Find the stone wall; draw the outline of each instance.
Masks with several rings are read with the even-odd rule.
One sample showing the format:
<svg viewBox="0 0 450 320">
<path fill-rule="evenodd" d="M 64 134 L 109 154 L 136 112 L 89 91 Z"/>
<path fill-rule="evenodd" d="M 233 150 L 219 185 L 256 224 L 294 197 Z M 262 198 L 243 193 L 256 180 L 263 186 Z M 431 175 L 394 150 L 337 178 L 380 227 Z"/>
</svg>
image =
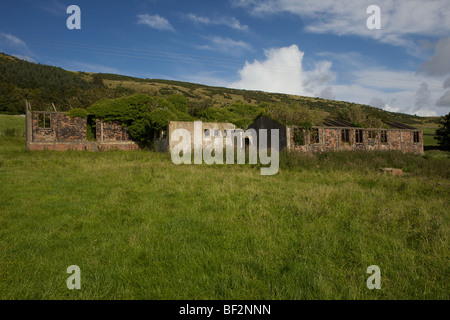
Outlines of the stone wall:
<svg viewBox="0 0 450 320">
<path fill-rule="evenodd" d="M 86 140 L 86 119 L 77 117 L 72 119 L 71 117 L 61 113 L 36 112 L 32 114 L 32 141 L 35 142 L 68 141 L 82 141 Z M 50 119 L 50 123 L 46 122 Z"/>
<path fill-rule="evenodd" d="M 85 150 L 98 151 L 115 149 L 124 150 L 136 150 L 140 147 L 131 139 L 127 129 L 123 127 L 118 123 L 106 123 L 96 119 L 96 141 L 87 141 L 87 119 L 79 117 L 72 118 L 64 113 L 58 112 L 33 112 L 27 111 L 27 117 L 31 117 L 31 121 L 26 120 L 27 126 L 32 126 L 26 130 L 30 130 L 30 139 L 27 138 L 27 148 L 30 150 L 42 150 L 46 149 L 51 150 Z"/>
<path fill-rule="evenodd" d="M 290 149 L 308 152 L 338 151 L 361 150 L 392 150 L 422 154 L 423 152 L 423 134 L 421 130 L 393 129 L 377 129 L 348 128 L 316 127 L 312 128 L 318 130 L 319 136 L 318 142 L 312 141 L 312 135 L 310 131 L 304 131 L 304 144 L 299 144 L 294 141 L 295 131 L 303 129 L 295 127 L 289 127 Z M 342 135 L 342 130 L 348 130 L 348 142 L 343 140 Z M 356 130 L 362 131 L 362 142 L 356 139 Z M 382 131 L 386 133 L 387 141 L 381 141 Z M 418 142 L 414 142 L 414 132 L 417 132 L 419 140 Z"/>
<path fill-rule="evenodd" d="M 209 144 L 217 139 L 223 139 L 223 144 L 224 148 L 228 139 L 226 139 L 227 130 L 236 130 L 236 125 L 229 123 L 203 122 L 201 124 L 201 132 L 199 127 L 197 133 L 194 125 L 194 121 L 170 121 L 167 132 L 167 137 L 164 139 L 160 139 L 159 144 L 166 147 L 166 149 L 161 151 L 170 151 L 179 142 L 174 142 L 170 140 L 172 133 L 177 129 L 183 129 L 187 130 L 190 134 L 191 140 L 191 148 L 194 148 L 194 137 L 198 135 L 202 142 L 202 148 Z"/>
<path fill-rule="evenodd" d="M 98 119 L 96 121 L 96 137 L 97 141 L 109 142 L 112 141 L 127 141 L 131 140 L 129 133 L 127 128 L 122 126 L 119 122 L 104 122 Z"/>
</svg>

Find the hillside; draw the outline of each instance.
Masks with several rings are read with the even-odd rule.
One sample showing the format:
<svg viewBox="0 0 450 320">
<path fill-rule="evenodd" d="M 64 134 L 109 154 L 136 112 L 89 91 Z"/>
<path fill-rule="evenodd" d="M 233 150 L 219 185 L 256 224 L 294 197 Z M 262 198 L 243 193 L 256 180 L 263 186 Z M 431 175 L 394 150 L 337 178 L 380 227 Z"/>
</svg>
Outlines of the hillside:
<svg viewBox="0 0 450 320">
<path fill-rule="evenodd" d="M 141 93 L 165 98 L 171 95 L 182 94 L 187 100 L 187 109 L 190 115 L 196 117 L 202 117 L 203 112 L 210 108 L 220 108 L 232 106 L 237 103 L 256 106 L 263 104 L 288 105 L 293 109 L 302 108 L 319 111 L 322 116 L 335 117 L 347 108 L 360 108 L 366 116 L 388 121 L 396 121 L 417 126 L 437 127 L 438 117 L 420 117 L 406 114 L 389 112 L 369 106 L 347 102 L 258 91 L 251 91 L 209 86 L 198 84 L 171 80 L 151 79 L 145 79 L 113 74 L 91 73 L 66 71 L 60 68 L 27 62 L 4 54 L 0 54 L 0 113 L 18 114 L 24 112 L 24 99 L 31 101 L 32 107 L 37 110 L 49 110 L 53 102 L 61 112 L 75 108 L 87 108 L 99 100 L 106 98 L 110 99 L 124 97 L 136 93 Z"/>
</svg>

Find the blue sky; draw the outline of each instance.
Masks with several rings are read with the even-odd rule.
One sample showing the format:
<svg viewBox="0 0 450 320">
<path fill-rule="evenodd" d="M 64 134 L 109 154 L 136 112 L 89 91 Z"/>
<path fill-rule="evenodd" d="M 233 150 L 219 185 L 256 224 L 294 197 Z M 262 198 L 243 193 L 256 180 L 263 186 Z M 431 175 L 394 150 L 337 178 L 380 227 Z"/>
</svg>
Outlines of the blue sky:
<svg viewBox="0 0 450 320">
<path fill-rule="evenodd" d="M 69 70 L 116 73 L 145 78 L 162 78 L 236 88 L 269 91 L 349 101 L 371 105 L 391 111 L 422 115 L 442 115 L 450 112 L 450 0 L 408 1 L 383 0 L 377 1 L 333 0 L 226 0 L 220 1 L 138 0 L 124 1 L 4 0 L 0 13 L 0 51 L 35 62 L 58 66 Z M 81 30 L 69 30 L 65 24 L 70 15 L 66 12 L 68 5 L 78 5 L 81 10 Z M 374 4 L 380 8 L 381 29 L 369 30 L 365 23 L 372 13 L 367 13 L 367 7 Z"/>
</svg>

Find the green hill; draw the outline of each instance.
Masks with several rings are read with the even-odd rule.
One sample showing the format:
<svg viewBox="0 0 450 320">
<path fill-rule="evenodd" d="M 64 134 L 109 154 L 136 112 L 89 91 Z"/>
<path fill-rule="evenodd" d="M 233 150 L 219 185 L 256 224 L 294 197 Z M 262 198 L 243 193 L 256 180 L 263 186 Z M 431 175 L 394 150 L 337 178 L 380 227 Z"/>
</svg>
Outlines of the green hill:
<svg viewBox="0 0 450 320">
<path fill-rule="evenodd" d="M 66 71 L 61 68 L 28 62 L 0 53 L 0 113 L 17 114 L 24 112 L 24 99 L 29 100 L 34 110 L 51 110 L 51 103 L 55 104 L 58 110 L 65 111 L 76 108 L 87 108 L 103 98 L 114 99 L 140 93 L 165 98 L 175 94 L 182 94 L 187 100 L 187 112 L 193 117 L 220 121 L 229 120 L 225 115 L 228 111 L 216 109 L 221 108 L 233 108 L 238 104 L 242 110 L 242 105 L 253 106 L 287 106 L 290 114 L 295 114 L 298 109 L 305 109 L 312 110 L 314 114 L 312 118 L 341 116 L 346 113 L 349 108 L 360 109 L 363 118 L 377 119 L 387 121 L 396 121 L 420 127 L 436 127 L 439 117 L 421 117 L 399 113 L 393 113 L 369 106 L 347 102 L 283 94 L 215 87 L 192 83 L 171 80 L 151 79 L 143 79 L 123 75 Z M 235 119 L 240 114 L 233 114 L 229 118 Z M 209 118 L 213 115 L 217 115 L 217 119 Z"/>
</svg>

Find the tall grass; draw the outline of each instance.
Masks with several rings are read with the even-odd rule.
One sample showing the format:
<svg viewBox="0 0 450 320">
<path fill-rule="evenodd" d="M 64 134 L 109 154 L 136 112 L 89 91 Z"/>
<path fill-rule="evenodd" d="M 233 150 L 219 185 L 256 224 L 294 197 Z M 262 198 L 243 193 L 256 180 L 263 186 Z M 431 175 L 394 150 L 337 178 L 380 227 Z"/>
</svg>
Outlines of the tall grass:
<svg viewBox="0 0 450 320">
<path fill-rule="evenodd" d="M 435 153 L 425 157 L 391 153 L 367 155 L 356 153 L 343 153 L 308 156 L 288 153 L 282 154 L 282 167 L 276 176 L 261 176 L 257 166 L 241 165 L 173 165 L 169 155 L 146 151 L 124 152 L 79 152 L 25 151 L 24 138 L 0 136 L 0 299 L 449 299 L 449 253 L 448 249 L 450 180 L 427 167 L 449 161 L 447 154 Z M 67 267 L 74 264 L 81 268 L 81 290 L 67 290 Z M 381 290 L 368 290 L 366 268 L 375 264 L 381 268 Z M 377 166 L 398 166 L 409 168 L 406 176 L 396 177 L 378 172 Z"/>
<path fill-rule="evenodd" d="M 4 115 L 0 115 L 0 136 L 15 137 L 25 137 L 25 117 L 23 116 Z"/>
<path fill-rule="evenodd" d="M 450 179 L 450 152 L 434 151 L 427 152 L 425 155 L 406 154 L 396 151 L 371 151 L 373 152 L 357 151 L 327 152 L 315 154 L 309 154 L 296 151 L 284 151 L 280 153 L 280 164 L 282 168 L 298 171 L 314 171 L 327 172 L 341 170 L 355 170 L 364 173 L 375 171 L 381 168 L 389 167 L 401 169 L 406 173 L 414 176 L 418 176 L 439 178 Z"/>
</svg>

